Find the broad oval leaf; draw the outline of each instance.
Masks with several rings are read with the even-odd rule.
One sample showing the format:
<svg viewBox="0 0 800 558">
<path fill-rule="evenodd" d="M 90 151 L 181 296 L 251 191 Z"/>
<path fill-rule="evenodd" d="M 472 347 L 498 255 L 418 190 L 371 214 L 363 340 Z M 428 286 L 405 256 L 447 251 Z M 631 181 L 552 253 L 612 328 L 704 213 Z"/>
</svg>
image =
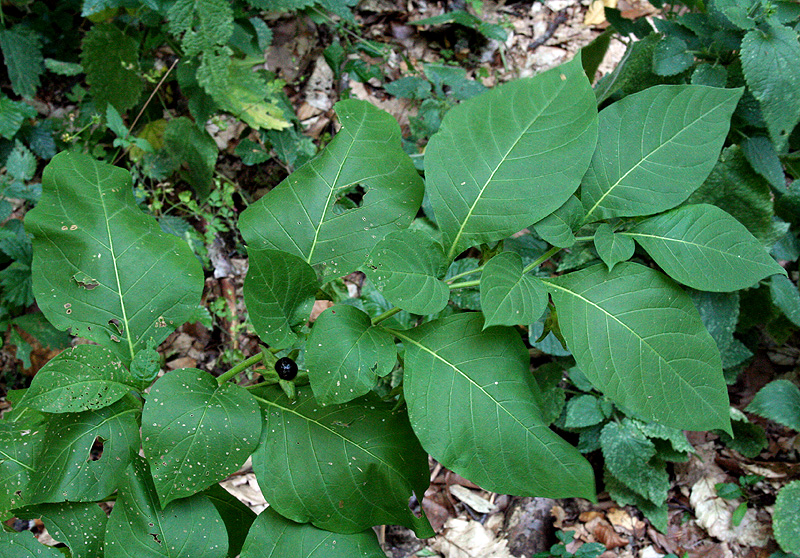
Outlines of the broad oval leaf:
<svg viewBox="0 0 800 558">
<path fill-rule="evenodd" d="M 42 558 L 64 558 L 64 555 L 55 548 L 46 546 L 40 543 L 30 531 L 15 532 L 11 533 L 4 530 L 0 530 L 0 549 L 3 553 L 3 558 L 30 558 L 34 556 Z"/>
<path fill-rule="evenodd" d="M 494 327 L 484 330 L 481 313 L 462 313 L 433 321 L 411 330 L 392 332 L 404 342 L 405 354 L 404 392 L 412 425 L 425 450 L 446 467 L 490 491 L 521 496 L 574 497 L 595 498 L 594 478 L 591 466 L 578 451 L 548 428 L 541 414 L 541 400 L 536 383 L 529 371 L 529 355 L 518 334 L 511 328 Z"/>
<path fill-rule="evenodd" d="M 770 382 L 759 391 L 745 410 L 774 421 L 800 433 L 800 388 L 788 380 L 781 379 Z"/>
<path fill-rule="evenodd" d="M 55 504 L 43 504 L 32 506 L 16 511 L 16 517 L 23 519 L 42 519 L 49 533 L 55 540 L 63 542 L 69 547 L 72 558 L 103 558 L 103 550 L 107 518 L 106 513 L 95 503 L 79 503 L 66 502 Z"/>
<path fill-rule="evenodd" d="M 485 318 L 484 329 L 491 326 L 500 325 L 530 324 L 541 317 L 547 305 L 548 300 L 546 288 L 539 279 L 523 273 L 522 258 L 516 252 L 502 252 L 488 261 L 480 278 L 480 289 L 481 305 Z"/>
<path fill-rule="evenodd" d="M 579 228 L 585 216 L 585 211 L 579 199 L 573 195 L 559 208 L 556 211 L 535 224 L 534 228 L 537 234 L 543 239 L 554 246 L 565 248 L 573 245 L 576 241 L 574 233 Z"/>
<path fill-rule="evenodd" d="M 438 224 L 442 230 L 449 261 L 470 246 L 504 238 L 542 219 L 564 204 L 577 188 L 591 158 L 597 137 L 596 103 L 589 83 L 583 71 L 579 57 L 575 57 L 572 61 L 529 79 L 522 79 L 506 84 L 454 107 L 446 114 L 440 131 L 431 138 L 425 153 L 426 183 Z"/>
<path fill-rule="evenodd" d="M 259 337 L 271 346 L 278 348 L 290 346 L 297 338 L 296 330 L 308 321 L 319 284 L 314 270 L 302 258 L 277 250 L 261 250 L 250 247 L 248 251 L 249 265 L 243 288 L 244 299 L 252 322 Z"/>
<path fill-rule="evenodd" d="M 261 558 L 265 557 L 296 558 L 386 558 L 372 530 L 346 535 L 326 531 L 307 524 L 300 524 L 283 517 L 271 508 L 267 508 L 256 519 L 251 528 L 241 553 L 241 558 Z"/>
<path fill-rule="evenodd" d="M 392 116 L 363 101 L 348 100 L 337 103 L 336 108 L 342 128 L 323 151 L 242 213 L 239 223 L 241 232 L 249 247 L 261 249 L 277 249 L 296 255 L 311 265 L 319 268 L 323 276 L 341 276 L 353 271 L 362 263 L 373 246 L 389 232 L 406 228 L 416 215 L 422 201 L 423 183 L 410 159 L 401 148 L 399 126 Z M 341 203 L 359 185 L 366 191 L 359 207 L 346 209 Z"/>
<path fill-rule="evenodd" d="M 612 272 L 600 265 L 549 280 L 550 291 L 558 312 L 560 329 L 579 367 L 594 386 L 618 404 L 649 420 L 686 430 L 730 429 L 727 389 L 723 377 L 720 357 L 716 344 L 704 327 L 697 311 L 689 298 L 676 284 L 656 271 L 638 264 L 626 262 L 617 265 Z"/>
<path fill-rule="evenodd" d="M 22 403 L 43 412 L 52 413 L 71 413 L 99 409 L 115 403 L 131 391 L 135 382 L 130 373 L 109 349 L 95 345 L 79 345 L 61 353 L 47 363 L 34 377 Z"/>
<path fill-rule="evenodd" d="M 143 458 L 137 456 L 128 468 L 120 487 L 119 495 L 108 521 L 106 533 L 105 558 L 225 558 L 228 550 L 227 535 L 224 524 L 213 504 L 204 496 L 199 494 L 173 502 L 161 509 L 147 464 Z"/>
<path fill-rule="evenodd" d="M 92 340 L 110 349 L 127 364 L 138 350 L 147 346 L 148 340 L 158 345 L 175 329 L 191 317 L 200 301 L 204 282 L 200 263 L 184 241 L 162 231 L 155 219 L 141 211 L 134 201 L 130 174 L 122 169 L 97 161 L 85 155 L 66 152 L 55 156 L 45 169 L 42 182 L 43 194 L 41 200 L 25 219 L 26 230 L 33 235 L 33 289 L 39 306 L 49 321 L 58 329 L 71 329 L 72 333 Z"/>
<path fill-rule="evenodd" d="M 703 183 L 715 165 L 729 128 L 731 116 L 743 89 L 722 89 L 693 85 L 659 85 L 626 97 L 601 111 L 599 117 L 599 135 L 596 149 L 581 188 L 581 197 L 589 219 L 597 220 L 615 217 L 647 215 L 673 208 L 682 202 Z"/>
<path fill-rule="evenodd" d="M 428 487 L 429 472 L 426 455 L 416 440 L 404 412 L 392 411 L 392 404 L 382 402 L 374 393 L 344 405 L 321 406 L 306 388 L 298 387 L 296 400 L 290 401 L 278 387 L 270 386 L 257 391 L 265 419 L 261 442 L 253 455 L 253 467 L 265 497 L 276 511 L 293 521 L 310 522 L 316 527 L 342 533 L 357 533 L 371 526 L 385 524 L 400 524 L 414 529 L 419 537 L 434 536 L 426 516 L 416 517 L 407 505 L 412 494 L 420 498 Z"/>
<path fill-rule="evenodd" d="M 175 499 L 190 496 L 223 479 L 237 470 L 257 446 L 261 433 L 261 413 L 257 402 L 241 387 L 230 383 L 219 384 L 209 373 L 193 368 L 173 370 L 162 377 L 153 385 L 144 407 L 142 417 L 143 448 L 151 469 L 154 483 L 162 508 Z"/>
<path fill-rule="evenodd" d="M 603 223 L 598 228 L 594 236 L 594 244 L 599 256 L 608 267 L 611 271 L 616 264 L 631 258 L 635 250 L 635 244 L 631 238 L 614 232 L 610 225 Z"/>
<path fill-rule="evenodd" d="M 447 271 L 448 267 L 442 246 L 425 232 L 416 230 L 405 230 L 389 234 L 374 247 L 362 268 L 369 278 L 390 302 L 409 312 L 422 315 L 434 314 L 446 307 L 450 294 L 449 287 L 441 279 Z"/>
<path fill-rule="evenodd" d="M 344 403 L 368 393 L 375 385 L 377 379 L 390 373 L 396 361 L 396 350 L 394 340 L 385 331 L 373 326 L 369 316 L 354 306 L 336 305 L 322 312 L 317 319 L 307 342 L 305 355 L 309 378 L 315 398 L 323 405 L 331 403 Z"/>
<path fill-rule="evenodd" d="M 723 292 L 735 291 L 752 286 L 765 277 L 787 273 L 767 252 L 758 241 L 744 226 L 723 210 L 715 206 L 706 204 L 694 204 L 681 207 L 664 214 L 647 219 L 625 234 L 634 238 L 670 277 L 688 286 L 702 291 Z"/>
<path fill-rule="evenodd" d="M 9 516 L 8 511 L 13 508 L 19 507 L 27 503 L 28 495 L 28 485 L 32 476 L 36 475 L 35 458 L 41 450 L 44 442 L 44 428 L 38 428 L 36 424 L 31 425 L 11 422 L 7 419 L 0 423 L 0 519 L 5 519 Z"/>
</svg>

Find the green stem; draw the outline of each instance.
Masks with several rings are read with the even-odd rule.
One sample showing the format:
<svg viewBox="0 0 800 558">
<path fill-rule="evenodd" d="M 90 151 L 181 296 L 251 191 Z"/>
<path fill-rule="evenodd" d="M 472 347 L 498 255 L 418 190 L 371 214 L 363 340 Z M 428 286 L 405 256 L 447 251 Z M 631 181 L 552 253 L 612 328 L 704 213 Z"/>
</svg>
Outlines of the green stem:
<svg viewBox="0 0 800 558">
<path fill-rule="evenodd" d="M 594 240 L 594 236 L 576 236 L 575 238 L 577 242 L 589 242 Z"/>
<path fill-rule="evenodd" d="M 253 365 L 263 360 L 264 356 L 262 352 L 256 354 L 236 365 L 226 372 L 221 375 L 217 378 L 218 384 L 222 385 L 229 380 L 233 378 L 241 372 Z"/>
<path fill-rule="evenodd" d="M 523 269 L 523 275 L 531 271 L 549 259 L 562 249 L 558 247 L 554 246 L 545 253 Z"/>
<path fill-rule="evenodd" d="M 447 283 L 450 284 L 454 281 L 462 278 L 482 271 L 485 265 L 454 275 L 447 280 Z"/>
<path fill-rule="evenodd" d="M 449 285 L 450 290 L 452 290 L 460 288 L 475 287 L 480 285 L 480 280 L 473 280 L 471 281 L 467 281 L 459 283 L 454 283 Z"/>
<path fill-rule="evenodd" d="M 393 316 L 401 311 L 402 309 L 398 307 L 394 307 L 389 310 L 381 314 L 372 320 L 372 324 L 375 325 Z"/>
</svg>

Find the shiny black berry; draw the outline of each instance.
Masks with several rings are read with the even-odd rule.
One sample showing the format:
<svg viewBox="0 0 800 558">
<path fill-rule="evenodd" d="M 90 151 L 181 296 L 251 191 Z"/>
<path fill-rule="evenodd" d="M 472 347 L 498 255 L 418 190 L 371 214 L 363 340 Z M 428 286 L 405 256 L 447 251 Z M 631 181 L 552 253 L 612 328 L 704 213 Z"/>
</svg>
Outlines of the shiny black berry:
<svg viewBox="0 0 800 558">
<path fill-rule="evenodd" d="M 274 367 L 279 377 L 284 380 L 291 380 L 295 378 L 298 372 L 297 364 L 290 358 L 286 357 L 282 357 L 275 363 Z"/>
</svg>

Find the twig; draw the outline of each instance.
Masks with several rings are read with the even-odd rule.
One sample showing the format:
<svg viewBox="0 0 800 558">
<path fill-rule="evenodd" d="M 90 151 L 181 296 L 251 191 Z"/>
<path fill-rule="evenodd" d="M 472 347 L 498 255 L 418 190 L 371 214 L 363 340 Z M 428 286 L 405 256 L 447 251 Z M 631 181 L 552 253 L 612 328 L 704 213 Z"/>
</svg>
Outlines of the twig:
<svg viewBox="0 0 800 558">
<path fill-rule="evenodd" d="M 566 22 L 567 18 L 566 8 L 556 13 L 556 16 L 549 24 L 544 33 L 532 41 L 528 46 L 529 50 L 534 50 L 540 46 L 541 46 L 552 37 L 559 26 Z"/>
</svg>

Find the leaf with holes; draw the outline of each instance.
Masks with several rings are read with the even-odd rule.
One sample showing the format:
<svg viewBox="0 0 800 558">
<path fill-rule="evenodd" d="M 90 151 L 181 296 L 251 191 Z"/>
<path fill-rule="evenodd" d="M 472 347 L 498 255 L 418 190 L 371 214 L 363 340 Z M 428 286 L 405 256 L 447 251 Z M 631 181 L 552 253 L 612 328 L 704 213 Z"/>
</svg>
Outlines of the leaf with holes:
<svg viewBox="0 0 800 558">
<path fill-rule="evenodd" d="M 656 271 L 638 264 L 625 262 L 608 271 L 602 264 L 546 281 L 558 312 L 560 329 L 579 367 L 594 386 L 618 404 L 647 419 L 685 430 L 730 429 L 727 389 L 723 377 L 720 357 L 716 344 L 704 327 L 697 311 L 689 298 L 676 284 Z"/>
<path fill-rule="evenodd" d="M 413 164 L 401 147 L 399 126 L 393 117 L 363 101 L 348 100 L 337 103 L 336 109 L 342 129 L 319 155 L 303 166 L 242 213 L 239 224 L 243 236 L 250 248 L 281 250 L 300 257 L 307 263 L 318 268 L 325 277 L 344 275 L 356 269 L 364 260 L 375 244 L 390 232 L 406 228 L 416 215 L 422 201 L 423 184 Z M 356 192 L 359 185 L 364 191 L 359 207 L 348 208 L 346 202 L 353 202 L 347 195 Z"/>
<path fill-rule="evenodd" d="M 105 512 L 95 503 L 77 503 L 66 502 L 54 504 L 42 504 L 25 508 L 16 512 L 17 517 L 21 519 L 42 519 L 49 534 L 56 540 L 66 543 L 70 550 L 72 558 L 103 558 L 103 550 L 107 517 Z"/>
<path fill-rule="evenodd" d="M 480 278 L 480 293 L 482 310 L 485 316 L 484 329 L 496 325 L 506 325 L 529 324 L 539 319 L 545 310 L 548 301 L 546 289 L 539 279 L 525 274 L 521 258 L 516 252 L 502 252 L 487 262 Z"/>
<path fill-rule="evenodd" d="M 110 349 L 126 364 L 150 341 L 157 345 L 192 315 L 200 300 L 204 283 L 202 270 L 199 262 L 185 242 L 162 231 L 156 220 L 139 209 L 133 197 L 131 177 L 126 171 L 76 153 L 65 152 L 56 156 L 45 169 L 43 177 L 43 195 L 38 205 L 25 216 L 26 230 L 33 235 L 33 289 L 39 306 L 49 321 L 59 330 L 70 328 L 73 334 L 88 338 Z"/>
<path fill-rule="evenodd" d="M 500 327 L 484 329 L 481 313 L 462 313 L 433 321 L 411 330 L 393 333 L 403 341 L 405 348 L 404 393 L 414 431 L 425 449 L 444 466 L 490 491 L 523 496 L 563 497 L 567 495 L 594 499 L 594 479 L 591 467 L 578 451 L 548 428 L 542 416 L 539 389 L 529 371 L 529 355 L 519 336 L 513 329 Z"/>
<path fill-rule="evenodd" d="M 173 370 L 160 378 L 152 387 L 143 410 L 142 421 L 143 448 L 151 469 L 154 483 L 162 508 L 175 499 L 190 496 L 223 479 L 237 470 L 257 446 L 261 431 L 261 414 L 257 403 L 243 388 L 231 383 L 219 384 L 209 373 L 191 368 Z"/>
<path fill-rule="evenodd" d="M 611 271 L 616 264 L 630 259 L 633 255 L 635 248 L 635 244 L 632 239 L 622 234 L 615 233 L 610 225 L 603 223 L 597 229 L 594 236 L 594 244 L 599 256 Z"/>
<path fill-rule="evenodd" d="M 578 57 L 571 62 L 528 79 L 511 82 L 458 105 L 448 112 L 438 133 L 432 137 L 425 154 L 426 183 L 438 224 L 442 231 L 449 261 L 471 246 L 504 238 L 544 218 L 564 204 L 577 188 L 589 162 L 597 137 L 597 120 L 595 99 Z"/>
<path fill-rule="evenodd" d="M 415 439 L 404 411 L 392 411 L 393 403 L 383 403 L 375 393 L 346 404 L 323 406 L 313 398 L 308 388 L 298 387 L 296 401 L 289 400 L 278 387 L 270 386 L 255 391 L 264 410 L 265 421 L 260 444 L 253 455 L 253 467 L 263 493 L 273 509 L 293 521 L 310 522 L 318 528 L 343 533 L 357 533 L 375 525 L 398 524 L 412 528 L 420 538 L 434 535 L 426 516 L 417 517 L 408 507 L 409 498 L 414 494 L 419 500 L 427 488 L 429 472 L 426 455 Z"/>
</svg>

